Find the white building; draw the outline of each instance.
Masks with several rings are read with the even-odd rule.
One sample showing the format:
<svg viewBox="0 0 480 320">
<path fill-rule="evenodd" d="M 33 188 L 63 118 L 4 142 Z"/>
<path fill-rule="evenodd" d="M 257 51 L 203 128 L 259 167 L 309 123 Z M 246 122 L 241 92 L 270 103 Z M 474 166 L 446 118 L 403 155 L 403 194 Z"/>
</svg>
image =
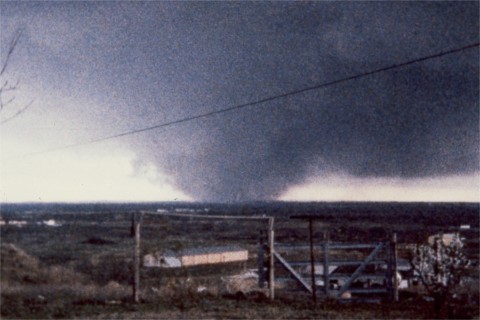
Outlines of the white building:
<svg viewBox="0 0 480 320">
<path fill-rule="evenodd" d="M 215 264 L 248 261 L 248 250 L 243 249 L 236 246 L 223 246 L 221 247 L 216 247 L 196 248 L 186 249 L 176 253 L 170 250 L 163 252 L 159 252 L 151 254 L 145 255 L 143 261 L 144 261 L 143 265 L 146 267 L 156 267 L 171 268 L 210 264 Z"/>
</svg>

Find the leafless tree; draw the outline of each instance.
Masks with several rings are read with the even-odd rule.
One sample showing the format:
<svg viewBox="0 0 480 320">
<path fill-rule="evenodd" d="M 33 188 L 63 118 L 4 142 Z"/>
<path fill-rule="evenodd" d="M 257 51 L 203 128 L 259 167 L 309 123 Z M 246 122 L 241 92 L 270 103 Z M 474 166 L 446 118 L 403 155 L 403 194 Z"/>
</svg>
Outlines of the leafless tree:
<svg viewBox="0 0 480 320">
<path fill-rule="evenodd" d="M 22 35 L 22 31 L 20 30 L 14 34 L 6 52 L 3 63 L 1 64 L 0 75 L 0 115 L 2 116 L 0 119 L 0 124 L 5 124 L 18 116 L 24 112 L 33 104 L 34 100 L 33 100 L 28 103 L 21 105 L 15 103 L 16 98 L 15 94 L 19 87 L 20 80 L 12 81 L 7 76 L 6 72 L 14 52 Z"/>
</svg>

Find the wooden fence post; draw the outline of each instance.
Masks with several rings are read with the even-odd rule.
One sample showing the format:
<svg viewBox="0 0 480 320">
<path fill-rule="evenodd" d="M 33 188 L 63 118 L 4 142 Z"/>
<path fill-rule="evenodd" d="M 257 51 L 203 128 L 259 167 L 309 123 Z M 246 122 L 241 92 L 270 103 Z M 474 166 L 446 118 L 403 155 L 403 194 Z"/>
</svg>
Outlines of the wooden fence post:
<svg viewBox="0 0 480 320">
<path fill-rule="evenodd" d="M 393 258 L 393 234 L 392 234 L 388 243 L 387 250 L 387 263 L 386 276 L 385 283 L 388 296 L 388 300 L 391 302 L 394 301 L 394 292 L 393 288 L 394 278 L 394 274 L 393 269 L 394 271 L 393 263 L 394 259 Z"/>
<path fill-rule="evenodd" d="M 397 277 L 397 262 L 398 258 L 397 247 L 397 233 L 393 233 L 392 240 L 392 245 L 393 263 L 392 261 L 393 267 L 393 276 L 394 274 L 393 283 L 393 297 L 395 302 L 399 302 L 399 294 L 398 289 L 399 285 Z"/>
<path fill-rule="evenodd" d="M 309 220 L 309 230 L 310 250 L 311 270 L 311 280 L 312 298 L 315 305 L 317 300 L 316 291 L 315 270 L 315 258 L 314 254 L 313 233 L 313 220 L 311 217 Z"/>
<path fill-rule="evenodd" d="M 131 222 L 130 233 L 130 237 L 133 238 L 135 237 L 135 219 L 136 221 L 135 217 L 136 213 L 135 212 L 131 212 Z"/>
<path fill-rule="evenodd" d="M 144 213 L 136 214 L 135 225 L 135 234 L 134 257 L 134 274 L 133 293 L 133 297 L 134 303 L 140 303 L 140 253 L 141 249 L 140 244 L 140 233 L 141 221 Z"/>
<path fill-rule="evenodd" d="M 267 220 L 269 221 L 268 228 L 269 253 L 269 292 L 270 300 L 274 300 L 275 294 L 275 290 L 274 265 L 274 258 L 275 260 L 274 253 L 274 219 L 275 218 L 271 217 Z"/>
<path fill-rule="evenodd" d="M 329 235 L 329 231 L 327 230 L 325 231 L 324 232 L 324 238 L 323 259 L 324 279 L 325 294 L 328 299 L 330 293 L 329 290 L 329 240 L 330 242 Z"/>
<path fill-rule="evenodd" d="M 259 237 L 259 241 L 258 245 L 257 256 L 258 274 L 259 276 L 258 280 L 258 284 L 260 288 L 263 288 L 265 284 L 265 264 L 264 257 L 265 253 L 264 242 L 262 232 Z"/>
</svg>

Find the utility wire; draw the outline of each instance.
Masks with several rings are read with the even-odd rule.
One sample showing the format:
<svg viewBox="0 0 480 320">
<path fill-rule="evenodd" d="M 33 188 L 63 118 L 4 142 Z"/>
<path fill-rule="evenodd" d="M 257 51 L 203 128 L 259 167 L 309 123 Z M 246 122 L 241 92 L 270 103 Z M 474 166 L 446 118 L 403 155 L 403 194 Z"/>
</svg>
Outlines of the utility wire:
<svg viewBox="0 0 480 320">
<path fill-rule="evenodd" d="M 25 154 L 22 157 L 35 155 L 57 151 L 76 147 L 95 143 L 138 133 L 171 126 L 182 123 L 191 121 L 248 107 L 294 95 L 331 86 L 353 80 L 390 70 L 400 68 L 420 62 L 460 52 L 480 46 L 480 43 L 475 43 L 469 45 L 438 53 L 399 63 L 394 64 L 367 72 L 362 73 L 328 82 L 326 82 L 281 94 L 268 97 L 223 109 L 213 111 L 176 120 L 156 125 L 134 130 L 124 132 L 87 141 L 53 148 Z"/>
</svg>

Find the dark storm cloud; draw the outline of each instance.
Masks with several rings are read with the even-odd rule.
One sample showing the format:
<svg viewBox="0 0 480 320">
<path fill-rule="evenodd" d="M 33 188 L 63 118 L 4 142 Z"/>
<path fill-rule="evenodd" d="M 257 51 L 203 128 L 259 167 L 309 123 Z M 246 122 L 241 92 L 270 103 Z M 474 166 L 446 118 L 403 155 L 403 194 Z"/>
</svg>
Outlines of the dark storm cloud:
<svg viewBox="0 0 480 320">
<path fill-rule="evenodd" d="M 477 2 L 256 2 L 243 3 L 229 2 L 143 3 L 75 4 L 49 5 L 48 15 L 82 30 L 74 48 L 59 47 L 65 60 L 57 62 L 57 70 L 68 68 L 77 72 L 76 83 L 82 89 L 109 107 L 105 110 L 94 110 L 98 123 L 109 132 L 140 128 L 235 105 L 372 70 L 388 65 L 478 42 L 479 10 Z M 476 172 L 479 168 L 479 113 L 478 48 L 322 89 L 280 99 L 252 107 L 130 137 L 128 141 L 144 162 L 153 162 L 173 177 L 178 187 L 195 198 L 220 201 L 275 198 L 289 186 L 300 183 L 310 176 L 335 171 L 362 177 L 426 177 Z"/>
<path fill-rule="evenodd" d="M 155 133 L 148 134 L 146 158 L 152 159 L 176 177 L 178 185 L 189 193 L 200 198 L 218 200 L 247 199 L 266 199 L 274 197 L 291 185 L 303 182 L 311 174 L 339 171 L 365 177 L 424 177 L 473 172 L 478 169 L 478 48 L 470 52 L 427 62 L 314 92 L 307 93 L 200 121 L 189 128 L 176 129 L 166 134 L 178 147 L 155 148 Z M 285 9 L 270 4 L 242 10 L 227 5 L 225 11 L 208 4 L 184 13 L 197 40 L 191 43 L 192 54 L 197 55 L 198 61 L 189 83 L 195 87 L 186 90 L 190 105 L 203 106 L 208 110 L 244 102 L 271 94 L 280 93 L 318 82 L 327 81 L 469 43 L 477 41 L 478 17 L 471 2 L 462 8 L 451 4 L 419 5 L 373 3 L 328 5 L 307 3 L 306 5 L 287 5 Z"/>
</svg>

